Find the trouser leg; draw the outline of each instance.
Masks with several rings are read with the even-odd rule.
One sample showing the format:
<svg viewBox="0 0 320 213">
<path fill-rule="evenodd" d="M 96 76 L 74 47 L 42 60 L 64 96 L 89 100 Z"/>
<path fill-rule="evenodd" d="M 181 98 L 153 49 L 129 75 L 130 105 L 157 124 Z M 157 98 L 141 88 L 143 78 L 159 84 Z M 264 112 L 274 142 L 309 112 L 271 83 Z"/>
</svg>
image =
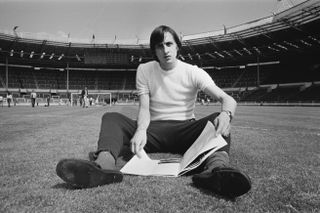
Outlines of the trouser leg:
<svg viewBox="0 0 320 213">
<path fill-rule="evenodd" d="M 119 155 L 121 151 L 125 146 L 130 147 L 130 140 L 135 132 L 137 125 L 135 121 L 119 113 L 112 112 L 110 113 L 105 113 L 102 118 L 101 126 L 100 131 L 98 143 L 98 147 L 97 152 L 105 151 L 109 151 L 114 157 L 116 160 Z"/>
<path fill-rule="evenodd" d="M 111 113 L 105 113 L 102 118 L 101 126 L 100 131 L 98 142 L 98 146 L 96 154 L 102 151 L 108 151 L 117 159 L 123 150 L 130 148 L 130 141 L 134 134 L 136 130 L 137 126 L 137 122 L 119 113 L 113 112 Z M 147 142 L 144 148 L 146 152 L 170 152 L 171 150 L 169 145 L 172 140 L 171 138 L 173 134 L 169 129 L 174 129 L 178 122 L 180 124 L 185 121 L 172 121 L 174 122 L 166 121 L 151 121 L 147 130 Z"/>
</svg>

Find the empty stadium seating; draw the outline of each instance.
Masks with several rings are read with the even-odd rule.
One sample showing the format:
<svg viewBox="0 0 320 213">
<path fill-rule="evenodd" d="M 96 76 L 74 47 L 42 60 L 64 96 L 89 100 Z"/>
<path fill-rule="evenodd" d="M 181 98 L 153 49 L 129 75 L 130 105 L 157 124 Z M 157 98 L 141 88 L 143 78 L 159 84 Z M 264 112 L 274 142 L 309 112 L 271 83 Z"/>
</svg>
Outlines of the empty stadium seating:
<svg viewBox="0 0 320 213">
<path fill-rule="evenodd" d="M 248 67 L 244 69 L 222 69 L 224 70 L 210 69 L 206 70 L 218 86 L 227 89 L 227 93 L 233 96 L 237 101 L 250 102 L 296 102 L 301 101 L 306 102 L 311 101 L 320 102 L 320 86 L 317 84 L 312 84 L 304 88 L 298 82 L 312 82 L 318 79 L 318 71 L 311 70 L 307 75 L 306 72 L 299 72 L 295 71 L 290 74 L 290 70 L 282 71 L 279 76 L 279 66 L 261 67 L 259 73 L 259 81 L 262 86 L 258 85 L 257 67 Z M 45 92 L 58 93 L 63 98 L 68 96 L 59 90 L 67 91 L 67 72 L 54 69 L 37 69 L 22 67 L 9 67 L 8 89 L 14 89 L 25 90 L 24 92 L 14 93 L 14 97 L 21 97 L 26 94 L 26 90 L 30 91 L 32 89 L 41 90 Z M 84 70 L 69 70 L 69 90 L 82 90 L 85 86 L 90 90 L 97 90 L 130 91 L 135 90 L 135 78 L 136 72 L 132 71 L 95 71 L 82 69 Z M 6 71 L 3 66 L 0 69 L 0 79 L 1 87 L 5 88 Z M 199 93 L 198 98 L 206 99 L 205 93 Z M 289 82 L 297 82 L 292 84 L 286 85 Z"/>
</svg>

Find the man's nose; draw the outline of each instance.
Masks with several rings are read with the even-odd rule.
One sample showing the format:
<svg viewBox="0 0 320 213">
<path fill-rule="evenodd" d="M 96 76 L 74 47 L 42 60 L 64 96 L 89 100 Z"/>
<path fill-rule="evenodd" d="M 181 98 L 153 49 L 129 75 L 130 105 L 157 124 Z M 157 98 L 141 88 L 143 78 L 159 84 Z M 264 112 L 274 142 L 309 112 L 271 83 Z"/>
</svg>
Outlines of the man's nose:
<svg viewBox="0 0 320 213">
<path fill-rule="evenodd" d="M 163 48 L 165 53 L 169 52 L 169 46 L 168 48 L 165 44 Z"/>
</svg>

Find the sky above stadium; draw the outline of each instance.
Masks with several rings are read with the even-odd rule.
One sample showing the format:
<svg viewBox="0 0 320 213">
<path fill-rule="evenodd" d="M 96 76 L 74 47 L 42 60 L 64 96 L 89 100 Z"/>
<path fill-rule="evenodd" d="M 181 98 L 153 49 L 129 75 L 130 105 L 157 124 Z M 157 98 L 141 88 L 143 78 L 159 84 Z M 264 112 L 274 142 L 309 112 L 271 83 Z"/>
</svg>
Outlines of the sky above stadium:
<svg viewBox="0 0 320 213">
<path fill-rule="evenodd" d="M 271 15 L 277 8 L 279 4 L 279 0 L 0 0 L 0 28 L 1 32 L 12 33 L 14 26 L 18 26 L 16 32 L 25 35 L 33 35 L 33 37 L 68 38 L 86 41 L 92 40 L 93 34 L 96 41 L 101 40 L 111 41 L 116 40 L 148 40 L 152 30 L 159 25 L 165 24 L 172 27 L 179 33 L 183 35 L 197 34 L 197 33 L 221 30 L 223 26 L 230 27 Z"/>
</svg>

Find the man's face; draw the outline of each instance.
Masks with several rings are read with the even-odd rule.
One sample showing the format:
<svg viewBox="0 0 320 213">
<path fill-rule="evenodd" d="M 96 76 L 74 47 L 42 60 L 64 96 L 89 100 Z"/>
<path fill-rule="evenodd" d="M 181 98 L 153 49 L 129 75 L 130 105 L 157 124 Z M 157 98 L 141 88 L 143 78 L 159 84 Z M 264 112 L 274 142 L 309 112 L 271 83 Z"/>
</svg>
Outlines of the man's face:
<svg viewBox="0 0 320 213">
<path fill-rule="evenodd" d="M 164 38 L 163 42 L 160 43 L 155 46 L 155 52 L 158 59 L 160 63 L 160 66 L 164 69 L 172 69 L 175 65 L 177 61 L 177 55 L 178 47 L 171 33 L 167 32 L 164 34 Z"/>
</svg>

